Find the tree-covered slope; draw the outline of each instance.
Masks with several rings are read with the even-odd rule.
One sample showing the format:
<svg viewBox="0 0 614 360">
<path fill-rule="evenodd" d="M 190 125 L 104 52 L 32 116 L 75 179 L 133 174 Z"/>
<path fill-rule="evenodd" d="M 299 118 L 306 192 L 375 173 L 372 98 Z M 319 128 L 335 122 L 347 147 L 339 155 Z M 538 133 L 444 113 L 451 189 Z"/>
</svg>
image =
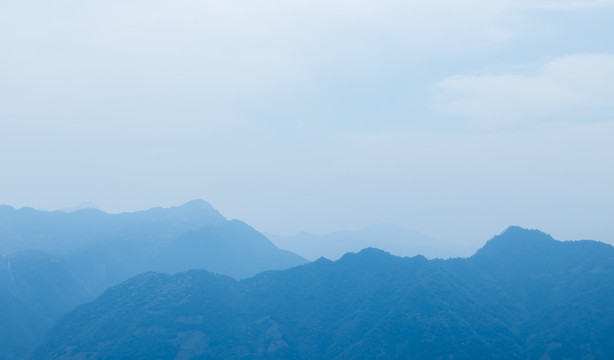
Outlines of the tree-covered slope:
<svg viewBox="0 0 614 360">
<path fill-rule="evenodd" d="M 422 257 L 400 258 L 376 249 L 366 249 L 357 254 L 347 254 L 335 263 L 324 259 L 283 271 L 271 271 L 240 281 L 202 271 L 190 271 L 171 276 L 153 273 L 141 275 L 110 289 L 93 302 L 79 307 L 56 323 L 41 346 L 31 354 L 31 358 L 97 359 L 170 358 L 348 359 L 365 358 L 400 359 L 541 359 L 611 359 L 614 355 L 614 312 L 608 303 L 614 296 L 614 247 L 593 241 L 559 242 L 542 233 L 513 227 L 490 241 L 472 257 L 466 259 L 428 260 Z"/>
<path fill-rule="evenodd" d="M 51 256 L 41 252 L 29 251 L 7 255 L 3 255 L 0 260 L 0 359 L 18 359 L 27 353 L 31 347 L 41 340 L 44 333 L 57 318 L 71 310 L 77 305 L 90 298 L 87 292 L 77 280 L 75 275 L 66 262 L 59 258 Z"/>
<path fill-rule="evenodd" d="M 44 333 L 54 321 L 79 304 L 91 300 L 107 288 L 140 273 L 150 271 L 175 272 L 193 269 L 204 269 L 238 278 L 252 276 L 261 271 L 286 268 L 305 263 L 306 260 L 290 252 L 277 248 L 265 237 L 245 223 L 235 220 L 228 221 L 205 201 L 192 201 L 181 206 L 168 208 L 157 208 L 133 213 L 107 214 L 95 209 L 80 210 L 71 213 L 42 211 L 26 208 L 17 210 L 6 206 L 0 206 L 0 248 L 3 252 L 0 264 L 0 358 L 20 358 L 41 340 Z"/>
</svg>

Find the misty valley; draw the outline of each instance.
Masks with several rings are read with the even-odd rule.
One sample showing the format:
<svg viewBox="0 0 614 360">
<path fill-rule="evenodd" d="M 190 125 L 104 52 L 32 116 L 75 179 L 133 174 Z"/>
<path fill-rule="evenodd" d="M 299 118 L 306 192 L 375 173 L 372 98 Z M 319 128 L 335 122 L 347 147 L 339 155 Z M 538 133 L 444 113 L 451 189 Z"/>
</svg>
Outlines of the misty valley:
<svg viewBox="0 0 614 360">
<path fill-rule="evenodd" d="M 228 220 L 204 200 L 195 200 L 179 206 L 112 215 L 93 208 L 70 211 L 42 211 L 0 205 L 0 360 L 35 359 L 613 359 L 614 351 L 614 246 L 594 240 L 559 241 L 544 232 L 511 226 L 471 254 L 420 233 L 388 225 L 318 236 L 302 232 L 294 236 L 264 235 L 240 220 Z"/>
</svg>

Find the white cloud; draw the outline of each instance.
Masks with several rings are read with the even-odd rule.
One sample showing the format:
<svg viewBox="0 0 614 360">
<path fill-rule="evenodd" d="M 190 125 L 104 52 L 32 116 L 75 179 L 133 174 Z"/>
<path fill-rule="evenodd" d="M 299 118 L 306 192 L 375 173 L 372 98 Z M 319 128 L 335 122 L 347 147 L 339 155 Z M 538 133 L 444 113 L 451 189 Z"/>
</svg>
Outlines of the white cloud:
<svg viewBox="0 0 614 360">
<path fill-rule="evenodd" d="M 570 116 L 582 121 L 590 120 L 591 112 L 612 108 L 614 95 L 614 54 L 577 54 L 558 58 L 541 65 L 531 73 L 511 73 L 492 75 L 459 75 L 448 78 L 438 84 L 438 88 L 442 91 L 440 109 L 446 113 L 468 117 L 479 127 L 491 127 L 506 124 L 556 118 L 570 121 Z"/>
</svg>

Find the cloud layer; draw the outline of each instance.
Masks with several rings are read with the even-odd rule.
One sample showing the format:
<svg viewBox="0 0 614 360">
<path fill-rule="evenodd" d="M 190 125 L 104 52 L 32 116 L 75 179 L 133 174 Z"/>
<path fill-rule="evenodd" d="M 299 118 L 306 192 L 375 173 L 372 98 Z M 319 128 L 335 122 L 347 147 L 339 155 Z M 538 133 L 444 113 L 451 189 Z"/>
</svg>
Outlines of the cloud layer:
<svg viewBox="0 0 614 360">
<path fill-rule="evenodd" d="M 464 238 L 485 239 L 518 218 L 517 224 L 539 227 L 558 221 L 612 236 L 612 175 L 609 154 L 614 154 L 612 128 L 614 0 L 432 0 L 200 1 L 191 0 L 129 1 L 26 0 L 1 2 L 0 9 L 0 159 L 0 203 L 61 209 L 90 199 L 104 209 L 117 211 L 176 204 L 195 198 L 206 198 L 230 217 L 241 218 L 268 232 L 327 231 L 384 221 L 419 229 L 466 234 Z M 582 205 L 584 213 L 561 205 L 565 199 Z M 485 223 L 494 224 L 483 233 L 470 233 Z"/>
<path fill-rule="evenodd" d="M 480 75 L 476 76 L 456 75 L 441 82 L 437 85 L 443 91 L 441 109 L 445 112 L 470 118 L 474 125 L 482 127 L 494 127 L 502 125 L 539 120 L 562 120 L 589 121 L 604 118 L 593 115 L 595 111 L 607 110 L 610 115 L 614 105 L 614 54 L 577 54 L 557 58 L 528 71 L 491 75 Z"/>
</svg>

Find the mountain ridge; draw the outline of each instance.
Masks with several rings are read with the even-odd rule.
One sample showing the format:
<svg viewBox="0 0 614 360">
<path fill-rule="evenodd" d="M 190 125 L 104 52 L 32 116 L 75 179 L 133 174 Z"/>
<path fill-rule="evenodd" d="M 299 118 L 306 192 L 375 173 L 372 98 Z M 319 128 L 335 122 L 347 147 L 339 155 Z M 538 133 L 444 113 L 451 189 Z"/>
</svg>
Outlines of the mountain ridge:
<svg viewBox="0 0 614 360">
<path fill-rule="evenodd" d="M 0 358 L 18 359 L 41 339 L 45 331 L 57 318 L 84 301 L 91 300 L 108 288 L 139 273 L 153 270 L 174 272 L 192 269 L 206 269 L 238 278 L 247 277 L 268 269 L 280 269 L 304 263 L 308 261 L 288 251 L 279 249 L 265 237 L 247 224 L 238 220 L 228 220 L 207 202 L 197 199 L 182 205 L 168 208 L 157 208 L 129 213 L 109 214 L 96 209 L 84 209 L 68 213 L 60 211 L 41 211 L 30 208 L 15 209 L 9 206 L 0 207 L 0 301 L 4 301 L 0 333 L 6 332 L 8 336 L 0 336 Z M 35 251 L 39 260 L 16 262 Z M 45 296 L 38 290 L 49 289 Z M 52 268 L 45 264 L 60 264 Z M 55 273 L 55 279 L 46 276 Z"/>
<path fill-rule="evenodd" d="M 290 250 L 310 260 L 314 260 L 322 256 L 335 260 L 348 252 L 355 252 L 368 247 L 380 248 L 399 256 L 410 256 L 421 255 L 431 258 L 445 258 L 469 254 L 467 249 L 443 242 L 414 230 L 410 230 L 394 224 L 386 223 L 381 223 L 354 230 L 342 230 L 324 234 L 315 234 L 305 231 L 300 231 L 294 235 L 282 236 L 269 233 L 265 234 L 279 247 Z"/>
<path fill-rule="evenodd" d="M 614 294 L 614 246 L 592 242 L 550 242 L 546 234 L 514 229 L 487 245 L 508 247 L 520 243 L 539 244 L 535 253 L 478 252 L 472 257 L 443 260 L 429 260 L 423 257 L 397 257 L 377 249 L 367 249 L 332 261 L 322 258 L 317 261 L 285 270 L 265 272 L 239 281 L 202 271 L 191 271 L 170 276 L 150 274 L 145 276 L 155 285 L 134 279 L 113 289 L 144 299 L 122 309 L 122 297 L 106 291 L 105 296 L 72 312 L 56 323 L 43 344 L 29 358 L 34 359 L 61 355 L 68 359 L 88 356 L 94 359 L 112 357 L 184 358 L 203 357 L 238 359 L 248 358 L 271 359 L 337 359 L 370 358 L 396 359 L 451 358 L 459 359 L 578 358 L 610 359 L 614 352 L 614 312 L 606 303 Z M 526 256 L 543 255 L 543 243 L 547 244 L 545 254 L 564 254 L 564 258 L 545 256 L 547 262 L 554 262 L 560 267 L 551 272 Z M 148 309 L 149 313 L 138 318 L 130 317 L 136 307 Z M 87 334 L 116 334 L 98 339 Z M 97 326 L 97 319 L 103 319 L 109 328 Z M 130 325 L 130 330 L 122 331 L 120 324 Z M 491 269 L 492 262 L 502 262 L 501 266 Z M 534 235 L 546 242 L 529 240 Z"/>
</svg>

